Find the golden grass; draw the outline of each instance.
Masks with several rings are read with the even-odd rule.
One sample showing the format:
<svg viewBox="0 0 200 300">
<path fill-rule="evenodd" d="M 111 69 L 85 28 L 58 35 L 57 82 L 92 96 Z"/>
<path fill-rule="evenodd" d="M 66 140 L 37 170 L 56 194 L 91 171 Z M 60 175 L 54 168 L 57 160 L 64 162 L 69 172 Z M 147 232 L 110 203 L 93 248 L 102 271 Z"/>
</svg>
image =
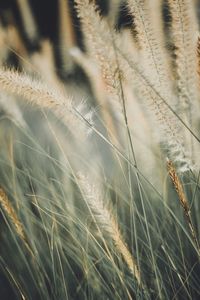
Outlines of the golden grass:
<svg viewBox="0 0 200 300">
<path fill-rule="evenodd" d="M 184 192 L 183 186 L 176 172 L 176 170 L 172 162 L 173 161 L 168 160 L 167 163 L 167 167 L 169 175 L 175 188 L 178 195 L 178 198 L 182 207 L 184 211 L 184 214 L 190 230 L 193 240 L 197 248 L 198 252 L 199 256 L 200 254 L 200 250 L 199 243 L 197 237 L 197 236 L 192 220 L 190 206 Z"/>
</svg>

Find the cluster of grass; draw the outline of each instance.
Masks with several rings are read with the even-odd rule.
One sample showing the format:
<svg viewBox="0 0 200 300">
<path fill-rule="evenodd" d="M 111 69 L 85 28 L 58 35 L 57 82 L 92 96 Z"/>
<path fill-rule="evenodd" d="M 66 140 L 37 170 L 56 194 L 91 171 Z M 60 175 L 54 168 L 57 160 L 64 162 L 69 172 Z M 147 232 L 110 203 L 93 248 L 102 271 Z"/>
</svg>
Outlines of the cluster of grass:
<svg viewBox="0 0 200 300">
<path fill-rule="evenodd" d="M 104 1 L 80 0 L 57 0 L 57 42 L 43 38 L 28 0 L 17 0 L 18 20 L 12 15 L 12 10 L 4 11 L 0 23 L 0 139 L 0 295 L 0 299 L 106 299 L 200 299 L 200 248 L 199 244 L 200 226 L 200 185 L 199 181 L 200 123 L 200 50 L 199 25 L 196 13 L 197 1 L 185 0 L 110 0 L 107 4 L 107 11 L 103 16 L 100 8 Z"/>
</svg>

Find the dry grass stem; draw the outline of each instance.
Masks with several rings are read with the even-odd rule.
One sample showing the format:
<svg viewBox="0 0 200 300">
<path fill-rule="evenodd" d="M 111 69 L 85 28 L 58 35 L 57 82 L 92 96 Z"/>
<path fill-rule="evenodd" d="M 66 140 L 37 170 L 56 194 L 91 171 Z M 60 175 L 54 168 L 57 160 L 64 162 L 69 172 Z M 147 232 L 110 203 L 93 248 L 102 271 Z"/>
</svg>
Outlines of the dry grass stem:
<svg viewBox="0 0 200 300">
<path fill-rule="evenodd" d="M 121 234 L 117 223 L 114 217 L 111 213 L 109 209 L 104 205 L 101 194 L 95 184 L 91 184 L 89 179 L 81 173 L 79 171 L 78 178 L 78 182 L 81 188 L 85 195 L 87 204 L 93 213 L 98 225 L 99 223 L 99 228 L 103 228 L 111 237 L 115 244 L 117 249 L 124 259 L 129 269 L 136 279 L 139 285 L 141 285 L 141 276 L 137 264 L 135 260 L 128 249 L 123 239 Z"/>
<path fill-rule="evenodd" d="M 170 177 L 178 195 L 179 200 L 184 211 L 185 217 L 189 227 L 193 240 L 197 248 L 199 254 L 200 256 L 200 249 L 198 240 L 196 232 L 192 221 L 190 207 L 188 201 L 184 192 L 182 184 L 177 174 L 174 166 L 172 162 L 173 161 L 168 160 L 167 163 L 167 167 L 169 174 Z"/>
<path fill-rule="evenodd" d="M 24 230 L 23 225 L 19 219 L 12 205 L 5 192 L 1 187 L 0 189 L 0 203 L 2 207 L 6 213 L 13 225 L 14 225 L 16 232 L 20 238 L 23 242 L 25 246 L 31 255 L 33 255 L 33 253 L 28 243 Z"/>
</svg>

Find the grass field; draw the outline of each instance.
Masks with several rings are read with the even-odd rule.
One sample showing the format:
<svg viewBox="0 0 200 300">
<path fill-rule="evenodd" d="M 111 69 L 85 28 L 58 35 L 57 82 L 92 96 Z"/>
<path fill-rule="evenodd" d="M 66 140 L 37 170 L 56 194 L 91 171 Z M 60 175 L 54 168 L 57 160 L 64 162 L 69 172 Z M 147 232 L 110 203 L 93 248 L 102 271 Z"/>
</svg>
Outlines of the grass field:
<svg viewBox="0 0 200 300">
<path fill-rule="evenodd" d="M 17 0 L 0 3 L 0 233 L 0 296 L 1 300 L 30 299 L 89 300 L 154 299 L 169 300 L 200 299 L 200 181 L 200 43 L 198 10 L 199 2 L 194 0 L 117 0 L 103 1 L 75 0 L 41 1 L 41 7 L 39 1 Z"/>
</svg>

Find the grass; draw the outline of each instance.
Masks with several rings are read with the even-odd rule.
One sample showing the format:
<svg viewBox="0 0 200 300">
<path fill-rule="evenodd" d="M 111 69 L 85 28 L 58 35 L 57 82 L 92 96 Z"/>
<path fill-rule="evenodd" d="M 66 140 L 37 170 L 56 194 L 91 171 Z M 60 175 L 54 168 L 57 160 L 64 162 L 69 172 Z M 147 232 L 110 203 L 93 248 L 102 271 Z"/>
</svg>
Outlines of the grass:
<svg viewBox="0 0 200 300">
<path fill-rule="evenodd" d="M 199 234 L 200 230 L 199 213 L 199 153 L 200 149 L 199 120 L 200 81 L 199 74 L 199 21 L 196 14 L 197 1 L 178 0 L 150 1 L 137 0 L 98 2 L 86 0 L 58 1 L 55 17 L 54 39 L 41 35 L 42 30 L 33 2 L 17 0 L 18 18 L 12 6 L 1 11 L 0 30 L 0 93 L 1 123 L 0 136 L 1 141 L 0 156 L 0 292 L 3 299 L 181 299 L 200 299 Z"/>
</svg>

